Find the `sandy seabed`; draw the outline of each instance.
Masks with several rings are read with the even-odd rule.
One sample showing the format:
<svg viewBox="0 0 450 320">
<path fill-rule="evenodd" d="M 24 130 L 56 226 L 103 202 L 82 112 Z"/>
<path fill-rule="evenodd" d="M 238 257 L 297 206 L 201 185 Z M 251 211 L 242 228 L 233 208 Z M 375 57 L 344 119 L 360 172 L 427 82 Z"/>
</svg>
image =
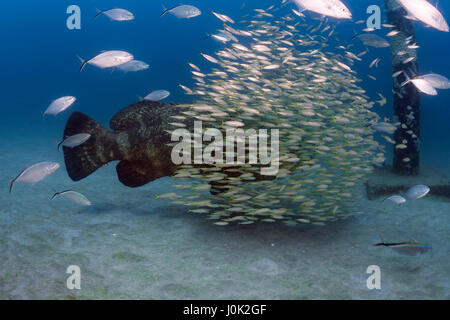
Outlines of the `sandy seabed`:
<svg viewBox="0 0 450 320">
<path fill-rule="evenodd" d="M 431 196 L 400 206 L 378 200 L 367 201 L 363 188 L 356 201 L 364 214 L 321 227 L 315 226 L 290 227 L 267 223 L 245 226 L 240 225 L 223 227 L 213 225 L 201 215 L 190 213 L 186 207 L 168 204 L 167 200 L 155 199 L 156 195 L 173 191 L 174 179 L 164 178 L 138 189 L 130 189 L 121 185 L 116 176 L 114 164 L 101 169 L 83 181 L 75 183 L 70 180 L 65 171 L 62 154 L 56 152 L 57 138 L 42 137 L 12 143 L 10 137 L 0 140 L 1 177 L 3 182 L 0 195 L 0 299 L 450 299 L 450 200 Z M 55 174 L 35 186 L 15 185 L 12 195 L 8 193 L 9 180 L 30 163 L 54 160 L 60 162 L 62 166 Z M 424 255 L 413 257 L 400 255 L 388 248 L 373 247 L 375 243 L 380 242 L 380 236 L 387 242 L 418 241 L 432 244 L 432 250 Z M 93 206 L 86 208 L 76 206 L 62 199 L 49 200 L 54 190 L 74 189 L 83 193 L 93 202 Z M 81 270 L 81 290 L 69 290 L 66 286 L 67 275 L 66 270 L 69 265 L 78 265 Z M 378 265 L 381 270 L 381 290 L 369 290 L 366 285 L 367 269 L 371 265 Z"/>
</svg>

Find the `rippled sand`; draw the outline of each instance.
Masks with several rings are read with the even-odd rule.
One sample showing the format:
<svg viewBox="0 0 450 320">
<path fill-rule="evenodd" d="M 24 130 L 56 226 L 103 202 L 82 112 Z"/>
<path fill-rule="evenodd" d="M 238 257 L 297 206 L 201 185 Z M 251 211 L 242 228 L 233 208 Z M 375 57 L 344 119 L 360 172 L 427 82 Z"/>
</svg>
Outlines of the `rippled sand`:
<svg viewBox="0 0 450 320">
<path fill-rule="evenodd" d="M 64 166 L 56 173 L 36 186 L 16 185 L 12 194 L 8 194 L 9 180 L 28 164 L 45 160 L 58 160 L 63 165 L 62 153 L 56 153 L 56 138 L 40 138 L 22 143 L 11 143 L 4 138 L 0 144 L 1 174 L 4 187 L 0 193 L 0 299 L 114 299 L 123 298 L 146 299 L 450 299 L 450 246 L 450 203 L 449 199 L 429 197 L 399 207 L 392 204 L 366 200 L 363 191 L 358 202 L 367 214 L 322 227 L 288 227 L 266 223 L 256 225 L 219 227 L 197 214 L 189 213 L 186 208 L 168 204 L 166 200 L 155 200 L 156 195 L 172 191 L 173 179 L 165 178 L 138 189 L 129 189 L 121 185 L 116 177 L 114 165 L 103 168 L 88 178 L 78 183 L 73 183 L 66 175 Z M 429 242 L 434 248 L 431 252 L 418 257 L 401 256 L 388 248 L 380 248 L 371 246 L 380 241 L 379 234 L 388 242 L 407 241 Z M 87 209 L 78 207 L 61 199 L 50 200 L 53 189 L 75 189 L 86 195 L 95 204 Z M 381 269 L 381 290 L 368 290 L 366 286 L 366 270 L 369 265 L 378 265 Z M 81 290 L 66 289 L 66 270 L 69 265 L 79 265 L 81 269 Z"/>
</svg>

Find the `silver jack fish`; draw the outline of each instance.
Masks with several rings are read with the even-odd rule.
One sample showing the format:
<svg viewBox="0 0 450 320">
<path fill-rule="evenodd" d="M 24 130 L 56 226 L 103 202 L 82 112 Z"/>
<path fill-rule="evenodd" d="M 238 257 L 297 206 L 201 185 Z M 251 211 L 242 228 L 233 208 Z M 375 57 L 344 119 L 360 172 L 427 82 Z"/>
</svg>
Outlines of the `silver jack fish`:
<svg viewBox="0 0 450 320">
<path fill-rule="evenodd" d="M 70 107 L 76 100 L 76 98 L 72 96 L 66 96 L 57 99 L 52 102 L 48 107 L 42 114 L 43 116 L 48 115 L 56 115 Z"/>
<path fill-rule="evenodd" d="M 37 183 L 41 181 L 56 171 L 61 166 L 57 163 L 53 162 L 41 162 L 29 166 L 22 171 L 16 178 L 11 181 L 10 186 L 10 194 L 12 191 L 14 183 L 20 183 L 32 185 Z"/>
<path fill-rule="evenodd" d="M 134 59 L 133 55 L 127 52 L 118 50 L 113 50 L 109 51 L 104 51 L 98 54 L 89 60 L 85 60 L 80 57 L 77 57 L 81 60 L 82 64 L 80 68 L 80 72 L 83 70 L 86 64 L 90 64 L 103 69 L 108 68 L 116 67 L 126 63 Z"/>
<path fill-rule="evenodd" d="M 413 20 L 418 20 L 424 23 L 429 26 L 441 31 L 449 32 L 449 27 L 446 21 L 440 12 L 431 4 L 425 0 L 397 0 L 403 7 L 407 12 L 409 16 L 407 16 Z"/>
<path fill-rule="evenodd" d="M 135 19 L 134 14 L 129 11 L 124 9 L 118 8 L 115 8 L 103 11 L 97 9 L 98 13 L 95 17 L 96 18 L 103 14 L 112 20 L 117 21 L 130 21 Z"/>
<path fill-rule="evenodd" d="M 420 78 L 425 80 L 432 86 L 437 89 L 450 89 L 450 80 L 443 76 L 438 74 L 434 74 L 433 73 L 429 74 L 426 74 L 419 77 Z"/>
<path fill-rule="evenodd" d="M 170 13 L 178 18 L 183 18 L 187 19 L 196 17 L 200 15 L 201 15 L 201 11 L 197 8 L 193 6 L 189 5 L 181 5 L 168 9 L 163 9 L 165 10 L 161 13 L 160 17 L 164 16 L 166 13 Z"/>
<path fill-rule="evenodd" d="M 406 195 L 405 193 L 405 198 L 409 200 L 416 200 L 421 198 L 425 196 L 430 192 L 430 188 L 428 186 L 422 185 L 416 185 L 407 190 Z"/>
<path fill-rule="evenodd" d="M 56 196 L 60 196 L 72 202 L 73 203 L 84 206 L 91 206 L 92 203 L 89 200 L 89 199 L 82 194 L 76 191 L 70 190 L 65 190 L 67 191 L 57 192 L 52 196 L 51 200 L 53 200 Z"/>
<path fill-rule="evenodd" d="M 166 98 L 170 95 L 170 92 L 165 90 L 157 90 L 152 92 L 142 99 L 149 101 L 153 101 L 155 102 L 160 101 Z"/>
<path fill-rule="evenodd" d="M 81 133 L 66 138 L 58 144 L 58 151 L 61 145 L 62 145 L 66 147 L 72 148 L 80 145 L 89 139 L 91 136 L 90 134 L 82 133 Z"/>
<path fill-rule="evenodd" d="M 298 7 L 300 12 L 307 10 L 326 16 L 328 16 L 340 19 L 351 19 L 352 15 L 349 9 L 339 0 L 293 0 Z"/>
<path fill-rule="evenodd" d="M 142 61 L 138 60 L 133 60 L 119 66 L 116 68 L 124 72 L 136 72 L 146 70 L 149 68 L 149 65 L 146 63 Z"/>
</svg>

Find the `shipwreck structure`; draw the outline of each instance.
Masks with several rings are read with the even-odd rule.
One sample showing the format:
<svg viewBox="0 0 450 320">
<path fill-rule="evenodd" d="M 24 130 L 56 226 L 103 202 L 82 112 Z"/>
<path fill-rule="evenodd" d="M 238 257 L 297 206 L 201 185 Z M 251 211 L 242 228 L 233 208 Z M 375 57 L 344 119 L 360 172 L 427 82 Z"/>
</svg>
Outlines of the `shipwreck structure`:
<svg viewBox="0 0 450 320">
<path fill-rule="evenodd" d="M 420 161 L 419 143 L 420 139 L 420 96 L 418 91 L 412 83 L 401 86 L 408 78 L 415 77 L 419 71 L 417 55 L 417 49 L 410 46 L 416 42 L 413 21 L 406 18 L 407 13 L 401 5 L 395 0 L 385 0 L 388 23 L 396 26 L 399 33 L 392 37 L 390 37 L 391 41 L 392 63 L 393 73 L 402 72 L 396 77 L 394 77 L 394 113 L 400 125 L 395 133 L 394 140 L 395 141 L 393 167 L 395 173 L 403 175 L 419 175 Z M 396 147 L 399 145 L 407 145 L 404 149 Z"/>
</svg>

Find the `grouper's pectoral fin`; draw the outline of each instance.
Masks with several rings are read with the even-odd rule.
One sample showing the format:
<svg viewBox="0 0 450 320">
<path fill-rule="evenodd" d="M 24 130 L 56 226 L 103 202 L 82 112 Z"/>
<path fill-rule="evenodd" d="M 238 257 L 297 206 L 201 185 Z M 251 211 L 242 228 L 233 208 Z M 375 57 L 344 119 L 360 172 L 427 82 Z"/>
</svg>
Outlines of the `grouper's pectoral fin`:
<svg viewBox="0 0 450 320">
<path fill-rule="evenodd" d="M 116 167 L 116 169 L 120 182 L 126 186 L 133 188 L 142 186 L 160 177 L 164 176 L 164 174 L 160 174 L 152 165 L 146 162 L 139 161 L 135 161 L 121 160 Z"/>
</svg>

